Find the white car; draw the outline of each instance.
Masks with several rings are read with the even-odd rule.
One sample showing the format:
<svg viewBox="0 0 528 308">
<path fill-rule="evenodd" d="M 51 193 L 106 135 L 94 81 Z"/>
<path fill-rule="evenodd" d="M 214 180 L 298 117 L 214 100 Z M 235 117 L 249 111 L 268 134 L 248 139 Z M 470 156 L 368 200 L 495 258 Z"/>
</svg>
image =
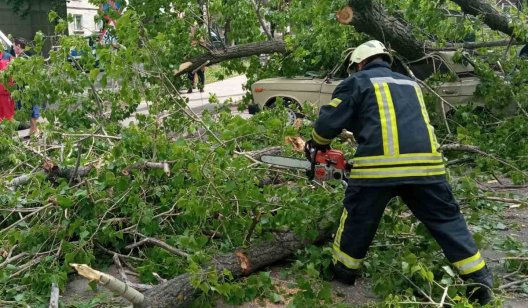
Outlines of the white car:
<svg viewBox="0 0 528 308">
<path fill-rule="evenodd" d="M 297 76 L 292 78 L 280 77 L 263 79 L 254 83 L 251 87 L 253 102 L 249 107 L 249 112 L 253 114 L 265 108 L 273 107 L 278 100 L 283 102 L 286 107 L 291 108 L 290 117 L 298 117 L 302 109 L 302 104 L 306 102 L 320 106 L 330 101 L 332 93 L 338 84 L 350 75 L 346 72 L 349 56 L 353 49 L 349 49 L 344 53 L 343 60 L 339 63 L 328 74 L 308 72 L 303 76 Z M 454 106 L 464 104 L 473 99 L 473 95 L 480 80 L 474 73 L 474 69 L 469 60 L 462 56 L 461 63 L 457 63 L 453 59 L 455 52 L 436 52 L 416 61 L 404 63 L 396 56 L 393 66 L 393 70 L 409 76 L 408 70 L 409 68 L 418 79 L 425 80 L 429 78 L 435 73 L 449 74 L 451 81 L 439 83 L 434 89 L 441 97 Z"/>
</svg>

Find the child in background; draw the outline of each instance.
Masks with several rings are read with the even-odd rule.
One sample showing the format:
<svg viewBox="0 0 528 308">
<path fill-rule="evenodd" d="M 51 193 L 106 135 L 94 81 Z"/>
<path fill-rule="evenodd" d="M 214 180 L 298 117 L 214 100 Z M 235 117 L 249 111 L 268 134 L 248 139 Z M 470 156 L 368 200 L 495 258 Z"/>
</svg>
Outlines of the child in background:
<svg viewBox="0 0 528 308">
<path fill-rule="evenodd" d="M 14 57 L 29 57 L 31 54 L 27 51 L 25 49 L 27 45 L 27 41 L 23 38 L 14 38 L 13 43 L 12 49 L 12 53 Z M 39 132 L 37 124 L 40 117 L 40 107 L 37 105 L 32 105 L 29 135 L 37 134 L 37 136 Z M 17 101 L 17 109 L 21 109 L 21 103 Z"/>
</svg>

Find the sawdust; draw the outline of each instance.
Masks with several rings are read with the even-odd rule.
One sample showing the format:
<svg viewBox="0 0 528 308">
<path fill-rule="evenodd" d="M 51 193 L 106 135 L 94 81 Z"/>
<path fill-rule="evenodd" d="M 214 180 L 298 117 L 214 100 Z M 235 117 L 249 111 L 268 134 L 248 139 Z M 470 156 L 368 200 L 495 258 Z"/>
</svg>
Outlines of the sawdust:
<svg viewBox="0 0 528 308">
<path fill-rule="evenodd" d="M 294 151 L 299 152 L 304 152 L 305 142 L 301 137 L 297 136 L 296 137 L 292 136 L 286 136 L 285 139 L 285 144 L 290 145 L 291 145 Z"/>
</svg>

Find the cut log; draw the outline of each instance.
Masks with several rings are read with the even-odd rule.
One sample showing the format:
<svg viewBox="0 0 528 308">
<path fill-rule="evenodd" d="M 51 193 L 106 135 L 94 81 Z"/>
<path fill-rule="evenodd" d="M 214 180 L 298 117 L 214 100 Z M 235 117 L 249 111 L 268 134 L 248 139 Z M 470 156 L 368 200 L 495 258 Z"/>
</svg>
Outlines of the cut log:
<svg viewBox="0 0 528 308">
<path fill-rule="evenodd" d="M 224 270 L 229 270 L 235 278 L 246 276 L 264 267 L 285 259 L 291 256 L 298 250 L 302 248 L 306 245 L 329 237 L 330 234 L 328 229 L 321 233 L 319 238 L 313 241 L 303 240 L 298 237 L 292 232 L 288 232 L 276 235 L 274 239 L 251 247 L 245 250 L 239 250 L 234 253 L 227 255 L 223 255 L 213 258 L 212 266 L 220 273 Z M 145 297 L 142 303 L 133 305 L 137 308 L 154 307 L 181 307 L 189 305 L 198 291 L 191 284 L 189 274 L 184 274 L 159 285 L 143 293 Z"/>
<path fill-rule="evenodd" d="M 336 18 L 339 23 L 347 25 L 351 23 L 353 19 L 353 11 L 351 7 L 347 6 L 336 12 Z"/>
<path fill-rule="evenodd" d="M 180 65 L 179 69 L 174 71 L 175 77 L 192 71 L 200 67 L 206 63 L 209 65 L 215 64 L 223 61 L 255 55 L 278 53 L 286 53 L 286 46 L 283 40 L 270 40 L 268 41 L 256 42 L 229 47 L 224 50 L 210 52 L 189 60 Z"/>
</svg>

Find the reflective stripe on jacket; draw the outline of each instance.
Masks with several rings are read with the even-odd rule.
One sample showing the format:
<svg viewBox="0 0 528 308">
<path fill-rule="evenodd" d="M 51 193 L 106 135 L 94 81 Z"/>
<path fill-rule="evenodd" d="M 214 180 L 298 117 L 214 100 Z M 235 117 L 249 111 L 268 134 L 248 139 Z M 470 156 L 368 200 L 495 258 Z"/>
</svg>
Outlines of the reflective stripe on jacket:
<svg viewBox="0 0 528 308">
<path fill-rule="evenodd" d="M 385 61 L 376 60 L 366 65 L 363 70 L 346 79 L 336 87 L 330 103 L 321 107 L 320 112 L 311 136 L 318 144 L 329 144 L 334 137 L 341 133 L 342 129 L 346 129 L 354 133 L 358 146 L 349 180 L 352 184 L 369 186 L 429 183 L 437 183 L 445 180 L 445 168 L 442 155 L 437 150 L 438 146 L 433 128 L 430 124 L 421 89 L 418 84 L 406 76 L 393 72 Z"/>
</svg>

